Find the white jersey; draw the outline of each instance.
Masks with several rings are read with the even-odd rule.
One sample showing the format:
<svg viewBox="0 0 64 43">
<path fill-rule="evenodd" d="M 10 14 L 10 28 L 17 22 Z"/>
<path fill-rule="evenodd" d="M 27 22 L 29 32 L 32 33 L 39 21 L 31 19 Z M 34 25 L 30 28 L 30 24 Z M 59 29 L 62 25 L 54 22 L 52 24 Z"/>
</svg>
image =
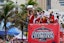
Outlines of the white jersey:
<svg viewBox="0 0 64 43">
<path fill-rule="evenodd" d="M 54 16 L 54 20 L 57 20 L 57 16 L 54 12 L 53 14 Z"/>
<path fill-rule="evenodd" d="M 39 17 L 37 15 L 37 18 L 34 17 L 33 23 L 36 23 L 36 21 Z"/>
<path fill-rule="evenodd" d="M 40 15 L 38 11 L 37 14 L 38 17 Z"/>
<path fill-rule="evenodd" d="M 48 18 L 49 18 L 49 14 L 47 13 L 41 14 L 42 17 L 44 17 L 44 16 Z"/>
<path fill-rule="evenodd" d="M 34 18 L 33 23 L 36 23 L 36 19 L 38 18 Z"/>
</svg>

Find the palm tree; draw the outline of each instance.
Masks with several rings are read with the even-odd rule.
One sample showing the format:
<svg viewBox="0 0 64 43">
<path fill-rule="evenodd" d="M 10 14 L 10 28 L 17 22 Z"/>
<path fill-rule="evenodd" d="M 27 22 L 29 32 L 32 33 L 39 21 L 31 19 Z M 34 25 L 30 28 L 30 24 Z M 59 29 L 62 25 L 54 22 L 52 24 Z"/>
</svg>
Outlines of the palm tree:
<svg viewBox="0 0 64 43">
<path fill-rule="evenodd" d="M 27 6 L 29 5 L 33 5 L 34 6 L 38 4 L 36 2 L 32 0 L 27 0 L 29 1 L 25 4 L 21 4 L 20 6 L 22 10 L 21 13 L 21 17 L 22 15 L 21 19 L 25 21 L 27 18 L 26 19 L 27 15 Z M 23 16 L 24 16 L 24 17 L 23 18 Z"/>
<path fill-rule="evenodd" d="M 33 6 L 38 4 L 36 2 L 32 0 L 28 0 L 27 5 L 33 5 Z"/>
<path fill-rule="evenodd" d="M 27 0 L 29 1 L 25 4 L 22 4 L 20 5 L 22 10 L 22 14 L 26 13 L 25 14 L 27 13 L 27 6 L 29 5 L 33 5 L 34 6 L 38 4 L 36 2 L 32 0 Z"/>
<path fill-rule="evenodd" d="M 14 2 L 10 1 L 6 3 L 5 4 L 3 7 L 3 14 L 2 15 L 4 16 L 4 20 L 5 32 L 5 38 L 6 40 L 6 35 L 7 35 L 6 31 L 7 31 L 6 25 L 6 21 L 8 17 L 10 17 L 9 13 L 14 7 L 13 3 Z"/>
<path fill-rule="evenodd" d="M 20 6 L 22 10 L 20 16 L 21 14 L 20 18 L 21 22 L 21 27 L 22 33 L 23 35 L 23 27 L 27 27 L 26 28 L 28 27 L 27 15 L 27 6 L 29 5 L 33 5 L 34 6 L 38 4 L 36 2 L 32 0 L 27 0 L 29 1 L 25 4 L 21 4 Z M 23 37 L 23 36 L 22 35 L 22 37 Z"/>
</svg>

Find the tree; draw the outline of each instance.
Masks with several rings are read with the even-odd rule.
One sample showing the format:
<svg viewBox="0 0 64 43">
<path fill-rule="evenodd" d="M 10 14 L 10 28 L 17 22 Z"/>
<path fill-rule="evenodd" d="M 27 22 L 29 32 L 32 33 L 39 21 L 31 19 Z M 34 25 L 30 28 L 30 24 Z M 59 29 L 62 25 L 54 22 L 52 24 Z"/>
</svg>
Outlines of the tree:
<svg viewBox="0 0 64 43">
<path fill-rule="evenodd" d="M 32 0 L 28 0 L 27 5 L 33 5 L 33 6 L 38 4 L 36 2 Z"/>
<path fill-rule="evenodd" d="M 5 4 L 3 7 L 3 12 L 2 16 L 4 17 L 4 21 L 5 31 L 5 38 L 6 40 L 6 35 L 7 35 L 6 31 L 7 31 L 6 25 L 6 21 L 9 16 L 10 18 L 9 12 L 12 13 L 10 12 L 14 7 L 13 3 L 14 2 L 10 1 L 6 3 Z"/>
<path fill-rule="evenodd" d="M 41 11 L 43 10 L 39 7 L 37 7 L 36 10 Z"/>
<path fill-rule="evenodd" d="M 21 28 L 22 30 L 23 31 L 23 27 L 28 27 L 27 15 L 27 10 L 28 12 L 27 7 L 29 5 L 33 5 L 34 6 L 38 4 L 36 2 L 32 0 L 27 0 L 29 1 L 25 4 L 21 4 L 20 6 L 22 10 L 20 15 L 17 16 L 20 16 L 21 23 L 20 21 L 21 25 Z M 22 34 L 24 33 L 22 31 Z M 22 37 L 23 37 L 24 36 L 22 36 Z"/>
<path fill-rule="evenodd" d="M 22 10 L 21 14 L 23 14 L 23 15 L 27 13 L 27 6 L 29 5 L 33 5 L 34 6 L 38 4 L 36 2 L 32 0 L 27 0 L 29 1 L 25 4 L 22 4 L 20 5 Z"/>
<path fill-rule="evenodd" d="M 13 3 L 15 2 L 10 1 L 8 2 L 7 2 L 3 8 L 4 13 L 5 17 L 8 17 L 10 15 L 8 13 L 14 8 L 14 4 Z"/>
</svg>

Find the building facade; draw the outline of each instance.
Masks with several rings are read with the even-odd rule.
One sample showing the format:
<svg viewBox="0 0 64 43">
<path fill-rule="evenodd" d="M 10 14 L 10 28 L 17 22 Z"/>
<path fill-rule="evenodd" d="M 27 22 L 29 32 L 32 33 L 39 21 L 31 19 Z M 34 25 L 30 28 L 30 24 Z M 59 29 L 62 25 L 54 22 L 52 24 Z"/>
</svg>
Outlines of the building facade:
<svg viewBox="0 0 64 43">
<path fill-rule="evenodd" d="M 39 6 L 44 10 L 52 9 L 62 11 L 64 11 L 64 0 L 36 0 L 38 4 L 38 6 Z"/>
<path fill-rule="evenodd" d="M 36 0 L 37 4 L 38 2 L 38 7 L 40 7 L 44 10 L 46 10 L 46 0 Z"/>
<path fill-rule="evenodd" d="M 38 7 L 40 7 L 44 10 L 53 9 L 57 9 L 61 11 L 64 11 L 64 0 L 33 0 L 38 3 Z M 18 5 L 27 3 L 28 0 L 12 0 L 15 4 L 17 2 Z M 0 5 L 4 5 L 3 4 L 2 2 L 5 0 L 0 0 Z"/>
<path fill-rule="evenodd" d="M 54 0 L 56 1 L 52 0 L 51 1 L 51 9 L 57 9 L 61 11 L 64 11 L 64 0 Z"/>
</svg>

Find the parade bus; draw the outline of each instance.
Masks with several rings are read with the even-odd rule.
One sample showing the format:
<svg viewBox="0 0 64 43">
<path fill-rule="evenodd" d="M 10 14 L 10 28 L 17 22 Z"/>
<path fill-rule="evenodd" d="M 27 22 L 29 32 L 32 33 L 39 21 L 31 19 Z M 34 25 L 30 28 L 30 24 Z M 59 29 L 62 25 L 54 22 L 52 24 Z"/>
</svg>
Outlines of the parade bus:
<svg viewBox="0 0 64 43">
<path fill-rule="evenodd" d="M 28 25 L 28 43 L 59 43 L 64 42 L 63 38 L 64 36 L 63 37 L 63 32 L 59 30 L 62 30 L 60 29 L 60 25 L 61 23 L 58 23 L 60 22 L 60 18 L 58 22 L 57 23 L 57 21 L 53 23 L 39 23 L 41 24 L 37 23 L 36 24 L 30 23 Z M 63 22 L 64 16 L 62 15 L 60 16 L 62 20 L 62 24 L 63 24 Z"/>
</svg>

